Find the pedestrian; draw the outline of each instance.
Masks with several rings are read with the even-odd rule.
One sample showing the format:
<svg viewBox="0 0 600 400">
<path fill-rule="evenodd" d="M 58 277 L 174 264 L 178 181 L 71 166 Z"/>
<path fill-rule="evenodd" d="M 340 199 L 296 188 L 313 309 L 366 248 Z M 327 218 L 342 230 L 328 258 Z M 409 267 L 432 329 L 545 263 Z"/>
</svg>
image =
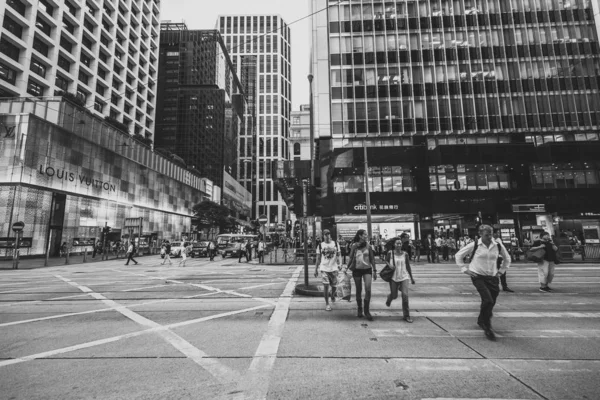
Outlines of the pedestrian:
<svg viewBox="0 0 600 400">
<path fill-rule="evenodd" d="M 94 238 L 94 242 L 92 255 L 92 259 L 94 259 L 97 253 L 99 248 L 99 244 L 100 242 L 98 238 Z"/>
<path fill-rule="evenodd" d="M 532 251 L 544 249 L 545 251 L 542 261 L 538 262 L 538 275 L 540 286 L 540 292 L 551 292 L 552 290 L 549 286 L 552 282 L 554 277 L 555 267 L 557 260 L 557 252 L 558 248 L 551 239 L 549 232 L 543 232 L 540 236 L 540 240 L 535 241 L 530 249 Z"/>
<path fill-rule="evenodd" d="M 388 244 L 386 259 L 386 264 L 395 271 L 389 284 L 390 292 L 387 298 L 386 306 L 390 307 L 393 300 L 397 299 L 399 290 L 401 292 L 403 316 L 404 321 L 411 323 L 414 321 L 410 318 L 409 303 L 409 279 L 412 284 L 415 284 L 412 274 L 410 263 L 409 254 L 403 250 L 403 246 L 396 243 L 399 241 L 403 244 L 409 240 L 409 234 L 403 233 L 399 238 L 395 238 L 389 241 Z"/>
<path fill-rule="evenodd" d="M 413 242 L 415 253 L 414 258 L 415 262 L 420 262 L 421 252 L 422 243 L 420 239 L 418 238 L 416 238 Z"/>
<path fill-rule="evenodd" d="M 442 234 L 440 238 L 441 239 L 440 244 L 438 247 L 441 247 L 442 258 L 445 262 L 449 260 L 449 249 L 448 242 L 447 238 L 445 234 Z"/>
<path fill-rule="evenodd" d="M 431 234 L 428 234 L 426 240 L 425 238 L 424 247 L 427 255 L 427 259 L 428 263 L 435 263 L 436 261 L 436 247 L 435 240 L 433 239 Z"/>
<path fill-rule="evenodd" d="M 358 308 L 357 315 L 359 318 L 363 317 L 363 305 L 364 307 L 364 316 L 370 321 L 374 321 L 370 312 L 371 286 L 371 281 L 377 279 L 377 271 L 373 252 L 371 248 L 368 244 L 368 236 L 366 230 L 359 229 L 354 238 L 350 254 L 349 267 L 352 273 L 356 287 L 356 299 Z M 364 304 L 362 303 L 362 286 L 364 280 L 365 292 Z"/>
<path fill-rule="evenodd" d="M 170 266 L 171 264 L 172 266 L 171 258 L 170 260 L 171 250 L 171 245 L 169 241 L 167 239 L 164 244 L 165 248 L 165 255 L 162 263 L 160 264 L 163 265 L 164 265 L 166 261 L 168 261 Z"/>
<path fill-rule="evenodd" d="M 245 246 L 246 248 L 246 261 L 249 262 L 252 260 L 252 241 L 249 239 L 248 239 Z"/>
<path fill-rule="evenodd" d="M 257 247 L 258 255 L 258 262 L 262 264 L 264 262 L 265 244 L 263 240 L 260 240 L 258 243 Z"/>
<path fill-rule="evenodd" d="M 403 241 L 401 241 L 401 246 L 403 251 L 408 254 L 409 258 L 409 260 L 412 259 L 413 251 L 412 247 L 410 243 L 410 239 Z M 397 238 L 392 238 L 391 242 L 397 240 Z M 411 236 L 406 233 L 407 236 L 410 237 Z M 404 234 L 405 233 L 401 234 L 404 235 Z"/>
<path fill-rule="evenodd" d="M 127 260 L 125 264 L 125 265 L 129 265 L 129 262 L 132 261 L 137 265 L 139 263 L 133 258 L 137 250 L 133 241 L 130 241 L 127 252 Z"/>
<path fill-rule="evenodd" d="M 448 257 L 451 259 L 454 259 L 456 252 L 456 242 L 454 238 L 455 237 L 450 236 L 447 240 L 448 253 Z"/>
<path fill-rule="evenodd" d="M 477 323 L 484 330 L 486 337 L 490 340 L 495 340 L 495 335 L 492 329 L 491 320 L 493 314 L 493 310 L 499 291 L 499 279 L 498 274 L 503 273 L 509 268 L 511 261 L 510 256 L 502 243 L 493 239 L 493 228 L 488 225 L 480 225 L 479 230 L 481 238 L 462 248 L 456 255 L 455 263 L 461 267 L 462 272 L 470 276 L 473 284 L 477 290 L 481 298 L 481 302 L 480 311 Z M 499 271 L 497 260 L 500 255 L 503 259 L 502 264 Z M 465 263 L 465 256 L 470 254 L 469 263 Z"/>
<path fill-rule="evenodd" d="M 326 311 L 331 311 L 331 307 L 329 303 L 329 287 L 331 287 L 331 301 L 335 303 L 335 298 L 336 292 L 338 271 L 341 270 L 341 262 L 340 258 L 341 252 L 338 243 L 332 240 L 330 231 L 324 228 L 323 232 L 324 240 L 317 247 L 316 252 L 315 277 L 319 276 L 319 270 L 324 288 L 324 296 L 326 304 Z"/>
<path fill-rule="evenodd" d="M 507 270 L 502 273 L 499 272 L 500 281 L 502 288 L 503 291 L 512 293 L 515 290 L 510 289 L 507 284 L 507 276 L 506 278 Z M 500 235 L 498 231 L 496 230 L 493 235 L 494 240 L 497 241 L 501 241 Z M 503 258 L 501 254 L 497 260 L 498 268 L 500 270 L 503 260 Z"/>
<path fill-rule="evenodd" d="M 216 246 L 214 242 L 215 241 L 209 241 L 207 248 L 208 249 L 208 253 L 210 260 L 210 261 L 214 261 Z"/>
<path fill-rule="evenodd" d="M 246 243 L 243 241 L 239 243 L 239 254 L 238 263 L 242 263 L 241 262 L 242 257 L 245 257 L 247 261 L 246 247 Z"/>
<path fill-rule="evenodd" d="M 458 240 L 456 245 L 458 250 L 462 249 L 467 244 L 464 236 L 460 236 Z"/>
<path fill-rule="evenodd" d="M 186 247 L 185 242 L 182 242 L 181 249 L 181 259 L 179 262 L 178 266 L 181 267 L 185 267 L 186 261 L 187 261 L 187 257 L 191 254 L 192 248 L 192 246 L 189 242 L 187 246 Z"/>
<path fill-rule="evenodd" d="M 514 260 L 519 261 L 520 259 L 520 252 L 521 252 L 518 238 L 513 234 L 512 233 L 510 241 L 512 256 Z"/>
</svg>

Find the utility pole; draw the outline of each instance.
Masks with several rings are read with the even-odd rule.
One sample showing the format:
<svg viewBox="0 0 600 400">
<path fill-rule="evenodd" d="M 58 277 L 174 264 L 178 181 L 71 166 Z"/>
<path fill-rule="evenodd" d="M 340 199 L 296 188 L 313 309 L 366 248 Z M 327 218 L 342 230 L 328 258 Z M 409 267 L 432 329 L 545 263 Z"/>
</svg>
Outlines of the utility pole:
<svg viewBox="0 0 600 400">
<path fill-rule="evenodd" d="M 369 171 L 367 153 L 367 147 L 363 147 L 364 151 L 364 159 L 365 181 L 366 207 L 367 217 L 367 225 L 368 241 L 372 240 L 372 231 L 371 210 L 370 199 L 369 176 Z"/>
<path fill-rule="evenodd" d="M 308 287 L 309 274 L 308 273 L 308 245 L 307 240 L 308 242 L 307 231 L 307 191 L 308 181 L 303 179 L 303 221 L 302 225 L 303 227 L 303 238 L 304 242 L 303 246 L 304 250 L 304 270 L 305 286 Z"/>
<path fill-rule="evenodd" d="M 310 126 L 310 190 L 313 191 L 315 190 L 315 166 L 314 135 L 314 125 L 313 120 L 314 116 L 313 103 L 313 74 L 308 75 L 310 94 L 309 104 L 310 112 L 309 114 L 310 118 L 309 122 Z M 316 222 L 314 206 L 313 204 L 311 210 L 313 215 L 312 226 L 313 239 L 312 243 L 314 247 L 316 244 Z"/>
</svg>

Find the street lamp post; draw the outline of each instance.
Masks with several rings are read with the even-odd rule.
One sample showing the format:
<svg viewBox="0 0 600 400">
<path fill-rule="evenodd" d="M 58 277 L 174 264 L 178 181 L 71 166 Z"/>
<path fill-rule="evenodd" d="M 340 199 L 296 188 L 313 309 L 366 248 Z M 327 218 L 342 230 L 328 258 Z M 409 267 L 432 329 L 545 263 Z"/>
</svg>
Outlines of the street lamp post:
<svg viewBox="0 0 600 400">
<path fill-rule="evenodd" d="M 367 219 L 367 230 L 369 241 L 372 240 L 372 229 L 371 212 L 370 199 L 369 176 L 369 170 L 367 154 L 367 147 L 364 147 L 364 158 L 365 180 L 366 207 Z"/>
<path fill-rule="evenodd" d="M 308 77 L 309 84 L 309 91 L 310 95 L 309 102 L 310 113 L 309 114 L 310 134 L 309 138 L 310 142 L 309 144 L 310 148 L 310 190 L 315 190 L 315 167 L 314 136 L 314 129 L 313 90 L 313 75 L 309 73 Z M 312 209 L 313 213 L 312 229 L 313 237 L 313 246 L 317 245 L 316 244 L 316 219 L 314 216 L 314 209 Z"/>
</svg>

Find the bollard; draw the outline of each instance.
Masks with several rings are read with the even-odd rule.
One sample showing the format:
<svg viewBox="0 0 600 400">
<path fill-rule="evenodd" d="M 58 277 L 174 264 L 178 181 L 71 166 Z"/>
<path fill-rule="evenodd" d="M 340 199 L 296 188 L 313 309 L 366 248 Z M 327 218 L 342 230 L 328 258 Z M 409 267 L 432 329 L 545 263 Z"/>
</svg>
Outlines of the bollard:
<svg viewBox="0 0 600 400">
<path fill-rule="evenodd" d="M 65 262 L 65 265 L 69 265 L 70 248 L 68 246 L 67 249 Z"/>
<path fill-rule="evenodd" d="M 18 249 L 16 249 L 15 259 L 15 263 L 14 264 L 13 269 L 18 269 L 19 265 L 19 260 L 20 250 Z"/>
<path fill-rule="evenodd" d="M 83 263 L 86 263 L 87 261 L 87 246 L 86 248 L 85 246 L 84 251 Z"/>
</svg>

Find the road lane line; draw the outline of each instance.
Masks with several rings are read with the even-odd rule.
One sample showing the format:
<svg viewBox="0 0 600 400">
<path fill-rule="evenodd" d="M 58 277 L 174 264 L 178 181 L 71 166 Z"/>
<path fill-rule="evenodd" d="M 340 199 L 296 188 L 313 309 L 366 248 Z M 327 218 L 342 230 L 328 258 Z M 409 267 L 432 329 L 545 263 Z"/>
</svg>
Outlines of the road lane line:
<svg viewBox="0 0 600 400">
<path fill-rule="evenodd" d="M 275 285 L 283 283 L 284 282 L 275 282 L 273 283 L 263 284 L 252 286 L 245 287 L 237 289 L 238 290 L 246 290 L 251 289 L 268 286 Z"/>
<path fill-rule="evenodd" d="M 208 359 L 206 354 L 196 347 L 175 333 L 167 329 L 165 330 L 157 331 L 158 335 L 184 355 L 193 361 L 222 383 L 229 383 L 238 381 L 238 373 L 214 359 Z M 64 277 L 56 274 L 56 277 L 75 287 L 84 292 L 90 292 L 91 296 L 101 301 L 121 314 L 142 326 L 148 328 L 161 328 L 163 326 L 145 317 L 98 293 L 94 292 L 90 289 Z"/>
<path fill-rule="evenodd" d="M 138 288 L 122 290 L 119 292 L 129 292 L 143 290 L 147 289 L 163 287 L 170 286 L 172 285 L 166 284 L 161 284 L 163 285 L 158 285 L 142 287 Z"/>
<path fill-rule="evenodd" d="M 266 398 L 270 382 L 270 374 L 277 357 L 278 350 L 287 318 L 292 297 L 295 286 L 303 266 L 298 266 L 289 280 L 283 292 L 277 302 L 276 307 L 271 317 L 266 331 L 261 340 L 248 370 L 241 380 L 238 384 L 239 393 L 234 396 L 235 399 L 250 399 L 261 400 Z"/>
<path fill-rule="evenodd" d="M 16 321 L 5 323 L 0 324 L 0 327 L 16 325 L 35 322 L 81 315 L 110 311 L 114 310 L 112 307 L 111 308 L 107 308 L 77 312 L 73 313 L 61 314 L 51 316 L 32 319 L 26 320 Z M 187 296 L 182 298 L 164 299 L 134 304 L 126 305 L 122 305 L 122 307 L 127 308 L 137 307 L 147 305 L 170 302 L 175 301 L 192 299 L 200 297 L 209 296 L 217 293 L 212 292 L 210 293 L 205 293 L 198 295 Z M 90 294 L 85 294 L 82 296 L 87 296 Z"/>
<path fill-rule="evenodd" d="M 44 352 L 8 360 L 0 361 L 0 367 L 16 364 L 42 358 L 46 358 L 57 355 L 114 342 L 119 340 L 131 338 L 160 331 L 188 325 L 231 316 L 234 315 L 253 311 L 269 307 L 268 305 L 261 305 L 253 307 L 214 315 L 193 320 L 186 321 L 182 323 L 176 323 L 148 329 L 144 330 L 89 342 L 67 347 Z"/>
<path fill-rule="evenodd" d="M 600 318 L 600 312 L 494 312 L 494 317 L 509 318 L 589 318 L 591 319 Z M 454 312 L 450 311 L 446 312 L 440 311 L 431 312 L 423 311 L 417 311 L 413 314 L 420 317 L 443 318 L 449 317 L 456 318 L 476 317 L 479 315 L 479 311 L 474 311 Z M 376 311 L 371 314 L 382 317 L 389 317 L 401 315 L 401 311 L 391 311 Z"/>
</svg>

